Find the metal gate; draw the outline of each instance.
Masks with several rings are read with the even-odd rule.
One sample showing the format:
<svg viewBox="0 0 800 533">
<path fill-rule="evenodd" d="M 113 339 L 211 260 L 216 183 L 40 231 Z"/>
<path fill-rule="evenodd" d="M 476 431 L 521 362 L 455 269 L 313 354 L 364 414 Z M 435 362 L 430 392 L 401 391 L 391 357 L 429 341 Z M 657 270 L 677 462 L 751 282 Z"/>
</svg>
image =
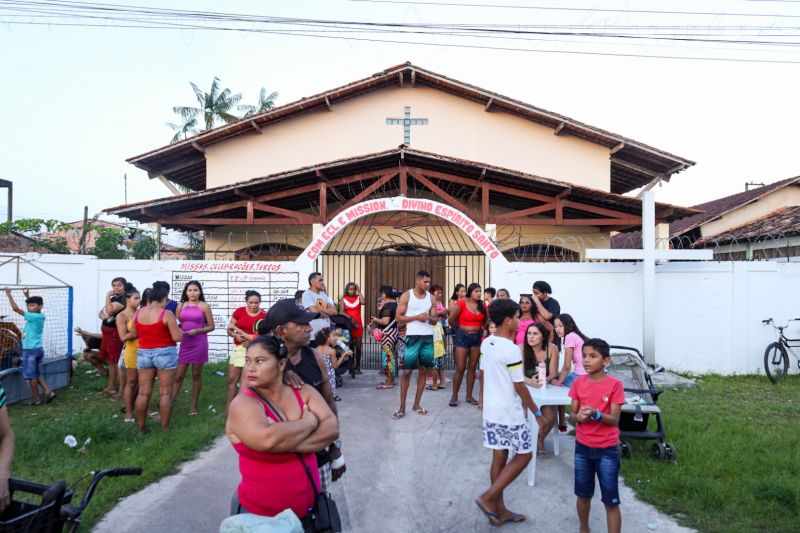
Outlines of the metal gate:
<svg viewBox="0 0 800 533">
<path fill-rule="evenodd" d="M 443 299 L 446 306 L 456 284 L 461 283 L 468 285 L 474 281 L 485 288 L 488 278 L 487 259 L 481 251 L 443 252 L 415 246 L 394 246 L 389 249 L 363 252 L 323 251 L 318 266 L 325 279 L 329 295 L 337 302 L 344 293 L 344 288 L 350 281 L 358 284 L 365 299 L 364 322 L 366 326 L 369 317 L 377 315 L 377 300 L 381 286 L 388 285 L 402 291 L 413 287 L 416 272 L 423 270 L 431 273 L 431 285 L 441 285 L 444 289 Z M 364 336 L 362 352 L 362 369 L 378 370 L 381 366 L 381 347 L 372 337 Z M 451 338 L 447 337 L 446 369 L 453 370 Z"/>
</svg>

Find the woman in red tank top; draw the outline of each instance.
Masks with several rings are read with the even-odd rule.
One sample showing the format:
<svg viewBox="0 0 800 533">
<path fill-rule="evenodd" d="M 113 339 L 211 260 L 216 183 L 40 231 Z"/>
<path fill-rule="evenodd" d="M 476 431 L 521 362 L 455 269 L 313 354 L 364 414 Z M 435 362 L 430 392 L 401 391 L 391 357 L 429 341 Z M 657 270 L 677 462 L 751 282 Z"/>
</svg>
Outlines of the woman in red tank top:
<svg viewBox="0 0 800 533">
<path fill-rule="evenodd" d="M 252 341 L 246 351 L 244 371 L 248 387 L 234 398 L 230 406 L 226 426 L 226 433 L 239 456 L 239 467 L 242 478 L 237 490 L 241 511 L 266 516 L 274 516 L 289 507 L 302 520 L 312 506 L 320 483 L 318 468 L 314 452 L 322 450 L 339 436 L 338 421 L 321 395 L 309 384 L 296 391 L 283 383 L 283 372 L 287 363 L 287 351 L 280 341 L 271 336 L 261 336 Z M 310 471 L 314 484 L 313 488 L 298 453 Z"/>
<path fill-rule="evenodd" d="M 448 320 L 452 328 L 458 326 L 454 342 L 454 355 L 456 366 L 452 387 L 452 396 L 448 405 L 455 408 L 458 404 L 458 396 L 461 383 L 466 369 L 467 377 L 466 402 L 476 406 L 480 403 L 472 396 L 480 354 L 480 348 L 483 334 L 487 321 L 487 313 L 482 298 L 482 290 L 480 285 L 472 282 L 467 289 L 466 298 L 457 300 L 451 308 Z"/>
<path fill-rule="evenodd" d="M 139 339 L 139 348 L 137 352 L 138 392 L 135 404 L 136 419 L 139 433 L 144 433 L 146 425 L 148 407 L 156 374 L 159 380 L 159 414 L 162 431 L 168 431 L 172 405 L 171 397 L 174 377 L 178 363 L 176 343 L 182 340 L 182 332 L 173 313 L 165 309 L 167 301 L 167 290 L 159 287 L 151 289 L 148 307 L 141 308 L 135 313 L 133 326 L 130 333 Z"/>
<path fill-rule="evenodd" d="M 352 319 L 354 326 L 351 332 L 352 347 L 355 363 L 351 370 L 351 377 L 355 377 L 356 374 L 361 374 L 362 342 L 364 329 L 363 325 L 362 310 L 365 303 L 359 287 L 356 283 L 350 282 L 345 287 L 345 293 L 339 302 L 339 311 L 347 315 Z"/>
</svg>

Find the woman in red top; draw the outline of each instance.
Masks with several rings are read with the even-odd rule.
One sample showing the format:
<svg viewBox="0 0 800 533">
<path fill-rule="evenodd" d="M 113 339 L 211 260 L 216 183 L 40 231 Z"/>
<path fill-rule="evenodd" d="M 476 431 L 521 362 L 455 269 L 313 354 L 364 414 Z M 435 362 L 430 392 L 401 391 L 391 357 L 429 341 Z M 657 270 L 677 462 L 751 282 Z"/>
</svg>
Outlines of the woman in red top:
<svg viewBox="0 0 800 533">
<path fill-rule="evenodd" d="M 235 309 L 227 328 L 227 334 L 233 338 L 234 348 L 230 355 L 227 380 L 227 395 L 226 410 L 237 393 L 237 388 L 240 384 L 245 358 L 245 353 L 250 341 L 255 335 L 254 327 L 256 322 L 266 317 L 266 311 L 261 308 L 261 294 L 254 290 L 245 291 L 245 306 Z"/>
<path fill-rule="evenodd" d="M 281 342 L 272 336 L 262 336 L 252 341 L 246 352 L 245 363 L 246 389 L 231 402 L 225 432 L 239 456 L 239 467 L 242 478 L 237 491 L 240 511 L 265 516 L 274 516 L 289 507 L 301 520 L 307 516 L 314 503 L 314 498 L 320 482 L 315 452 L 323 450 L 340 435 L 337 419 L 321 395 L 311 385 L 304 385 L 299 391 L 283 383 L 283 373 L 287 363 L 287 351 Z M 314 483 L 313 488 L 298 453 L 311 473 Z"/>
<path fill-rule="evenodd" d="M 159 380 L 159 413 L 162 430 L 168 432 L 172 403 L 172 391 L 174 376 L 178 363 L 176 343 L 182 340 L 182 332 L 173 313 L 165 309 L 169 292 L 162 288 L 153 288 L 150 293 L 148 306 L 140 309 L 136 312 L 130 334 L 139 340 L 139 347 L 137 353 L 138 392 L 135 404 L 136 417 L 139 434 L 144 434 L 147 416 L 147 411 L 156 374 Z"/>
<path fill-rule="evenodd" d="M 458 394 L 465 370 L 467 371 L 466 401 L 471 404 L 476 406 L 480 404 L 472 395 L 480 353 L 480 349 L 483 333 L 486 326 L 487 316 L 482 297 L 482 290 L 480 284 L 472 283 L 467 287 L 466 298 L 458 300 L 452 305 L 448 320 L 452 328 L 458 327 L 455 338 L 455 356 L 456 368 L 453 380 L 452 397 L 449 405 L 455 408 L 458 404 Z"/>
<path fill-rule="evenodd" d="M 356 374 L 362 374 L 361 366 L 362 350 L 362 341 L 364 329 L 362 315 L 362 310 L 365 302 L 360 292 L 359 286 L 353 282 L 349 282 L 345 288 L 345 293 L 339 303 L 339 311 L 350 317 L 353 321 L 354 327 L 350 333 L 352 342 L 352 347 L 355 363 L 351 370 L 351 377 L 355 377 Z"/>
</svg>

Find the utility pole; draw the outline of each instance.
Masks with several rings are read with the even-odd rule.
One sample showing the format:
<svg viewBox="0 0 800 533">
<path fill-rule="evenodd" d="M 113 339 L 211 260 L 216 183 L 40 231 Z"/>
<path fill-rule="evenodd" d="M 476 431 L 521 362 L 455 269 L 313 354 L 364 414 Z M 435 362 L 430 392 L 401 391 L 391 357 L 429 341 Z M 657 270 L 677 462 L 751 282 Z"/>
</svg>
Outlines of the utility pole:
<svg viewBox="0 0 800 533">
<path fill-rule="evenodd" d="M 84 206 L 84 210 L 83 225 L 79 245 L 79 254 L 84 255 L 86 252 L 86 241 L 88 226 L 88 205 Z"/>
<path fill-rule="evenodd" d="M 127 175 L 125 172 L 124 177 L 124 202 L 126 206 L 128 203 L 127 184 Z"/>
</svg>

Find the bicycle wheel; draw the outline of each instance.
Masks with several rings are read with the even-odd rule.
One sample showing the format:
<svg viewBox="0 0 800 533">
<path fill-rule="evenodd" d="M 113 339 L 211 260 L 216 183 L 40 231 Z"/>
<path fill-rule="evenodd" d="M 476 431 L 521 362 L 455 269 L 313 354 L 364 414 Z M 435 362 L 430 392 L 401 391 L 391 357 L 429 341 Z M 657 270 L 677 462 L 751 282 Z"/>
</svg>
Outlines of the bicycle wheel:
<svg viewBox="0 0 800 533">
<path fill-rule="evenodd" d="M 766 374 L 772 383 L 777 383 L 784 380 L 787 374 L 789 364 L 788 355 L 780 342 L 773 342 L 766 348 L 764 356 L 764 363 Z"/>
</svg>

